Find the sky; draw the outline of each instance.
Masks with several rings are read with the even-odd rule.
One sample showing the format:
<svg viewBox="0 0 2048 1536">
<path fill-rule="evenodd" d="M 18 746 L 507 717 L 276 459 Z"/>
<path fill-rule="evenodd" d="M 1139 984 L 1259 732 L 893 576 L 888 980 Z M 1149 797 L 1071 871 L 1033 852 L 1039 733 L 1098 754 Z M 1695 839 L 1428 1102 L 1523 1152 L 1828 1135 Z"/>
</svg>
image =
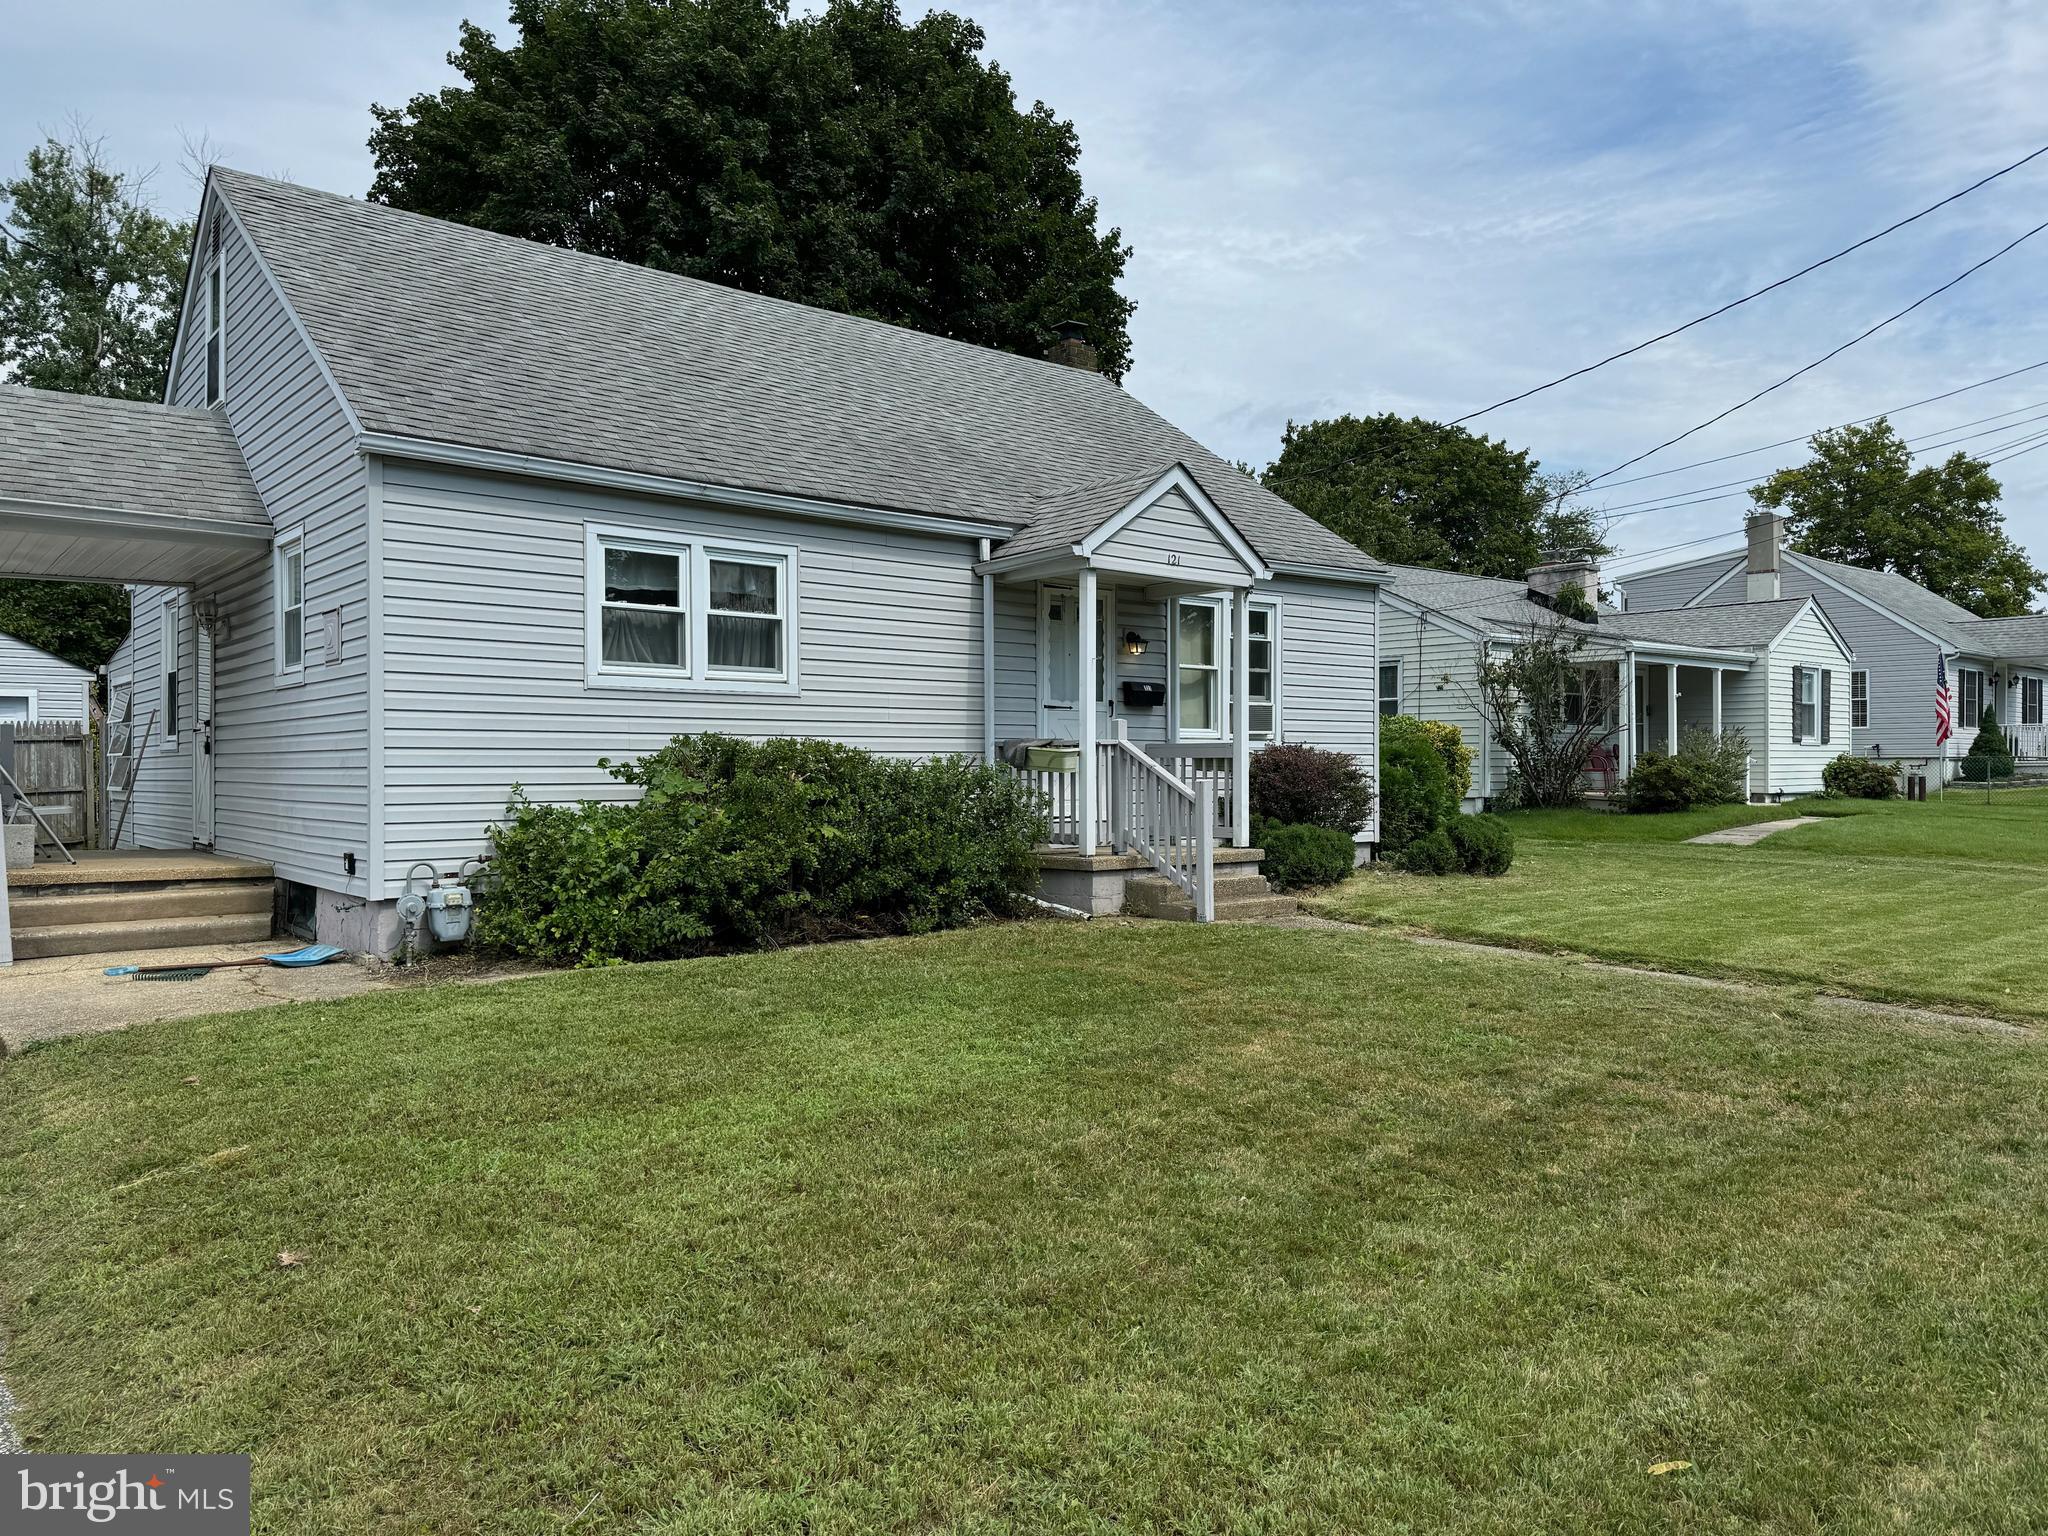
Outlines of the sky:
<svg viewBox="0 0 2048 1536">
<path fill-rule="evenodd" d="M 1796 270 L 2048 144 L 2048 7 L 1999 1 L 1546 4 L 1531 0 L 1390 0 L 1360 5 L 961 0 L 1025 102 L 1042 99 L 1079 129 L 1085 184 L 1134 251 L 1123 286 L 1137 304 L 1129 390 L 1223 456 L 1262 466 L 1276 455 L 1287 422 L 1388 411 L 1449 420 L 1631 344 Z M 165 212 L 189 212 L 197 192 L 180 167 L 186 139 L 204 136 L 218 161 L 359 196 L 371 180 L 368 109 L 453 82 L 445 57 L 463 17 L 506 35 L 504 3 L 104 0 L 66 7 L 0 0 L 0 167 L 78 116 L 120 165 L 156 171 L 152 193 Z M 2046 157 L 1813 276 L 1631 359 L 1468 424 L 1562 470 L 1605 471 L 1806 365 L 2048 218 Z M 2048 360 L 2047 231 L 1874 337 L 1615 481 L 1803 435 Z M 1625 571 L 1738 544 L 1744 482 L 1805 457 L 1799 444 L 1603 491 Z M 2048 367 L 1896 416 L 1907 438 L 1997 452 L 2048 426 Z M 1998 468 L 2010 531 L 2048 566 L 2048 448 Z"/>
</svg>

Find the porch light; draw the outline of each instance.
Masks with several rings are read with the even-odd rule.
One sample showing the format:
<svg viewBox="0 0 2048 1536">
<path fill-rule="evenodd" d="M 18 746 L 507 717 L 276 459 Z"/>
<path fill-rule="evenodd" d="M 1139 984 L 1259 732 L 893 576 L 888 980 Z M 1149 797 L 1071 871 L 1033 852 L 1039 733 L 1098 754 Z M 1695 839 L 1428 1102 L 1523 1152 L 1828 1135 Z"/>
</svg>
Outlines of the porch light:
<svg viewBox="0 0 2048 1536">
<path fill-rule="evenodd" d="M 1143 656 L 1149 648 L 1146 639 L 1134 630 L 1128 630 L 1122 640 L 1122 652 L 1125 656 L 1134 658 Z"/>
</svg>

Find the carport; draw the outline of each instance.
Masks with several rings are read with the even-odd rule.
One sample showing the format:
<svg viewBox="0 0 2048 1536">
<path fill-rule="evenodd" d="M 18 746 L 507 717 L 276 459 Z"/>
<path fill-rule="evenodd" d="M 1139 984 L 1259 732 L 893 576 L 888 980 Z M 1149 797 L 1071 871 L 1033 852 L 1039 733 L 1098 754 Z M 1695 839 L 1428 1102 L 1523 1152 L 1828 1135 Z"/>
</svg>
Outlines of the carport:
<svg viewBox="0 0 2048 1536">
<path fill-rule="evenodd" d="M 0 576 L 194 588 L 269 552 L 274 532 L 223 414 L 0 385 Z M 211 806 L 212 632 L 202 615 L 193 626 L 194 680 L 192 718 L 200 739 L 194 762 L 194 804 Z M 13 951 L 6 882 L 0 879 L 0 964 L 11 963 Z"/>
</svg>

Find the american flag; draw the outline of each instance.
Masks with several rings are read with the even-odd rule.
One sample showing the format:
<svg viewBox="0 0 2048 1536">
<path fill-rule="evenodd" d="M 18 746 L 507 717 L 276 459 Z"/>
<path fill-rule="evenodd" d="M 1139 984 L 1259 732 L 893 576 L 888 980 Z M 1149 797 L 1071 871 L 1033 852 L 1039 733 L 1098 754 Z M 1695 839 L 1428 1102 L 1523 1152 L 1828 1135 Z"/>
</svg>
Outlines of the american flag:
<svg viewBox="0 0 2048 1536">
<path fill-rule="evenodd" d="M 1938 654 L 1935 704 L 1936 712 L 1936 742 L 1938 746 L 1946 744 L 1952 735 L 1953 721 L 1952 698 L 1945 665 L 1945 656 Z"/>
</svg>

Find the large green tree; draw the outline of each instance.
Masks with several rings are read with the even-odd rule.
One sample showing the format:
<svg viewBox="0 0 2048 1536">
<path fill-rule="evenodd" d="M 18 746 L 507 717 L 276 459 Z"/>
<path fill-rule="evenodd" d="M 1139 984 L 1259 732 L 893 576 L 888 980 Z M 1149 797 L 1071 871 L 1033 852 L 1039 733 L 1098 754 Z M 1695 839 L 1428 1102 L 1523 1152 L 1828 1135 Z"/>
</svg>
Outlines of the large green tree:
<svg viewBox="0 0 2048 1536">
<path fill-rule="evenodd" d="M 1568 505 L 1571 482 L 1541 474 L 1539 463 L 1525 451 L 1442 423 L 1387 414 L 1363 418 L 1348 415 L 1301 424 L 1288 422 L 1280 455 L 1260 476 L 1266 487 L 1378 559 L 1506 579 L 1520 579 L 1547 554 L 1569 550 L 1601 555 L 1608 551 L 1589 510 Z"/>
<path fill-rule="evenodd" d="M 907 25 L 892 0 L 834 0 L 816 15 L 792 17 L 781 0 L 513 0 L 517 41 L 507 46 L 468 22 L 449 60 L 468 82 L 396 107 L 373 106 L 374 198 L 395 206 L 1021 353 L 1043 354 L 1063 321 L 1082 321 L 1112 378 L 1130 365 L 1129 302 L 1116 289 L 1129 254 L 1117 229 L 1097 230 L 1097 204 L 1082 191 L 1077 132 L 1043 104 L 1020 109 L 1006 73 L 980 56 L 985 36 L 974 22 L 937 10 Z"/>
<path fill-rule="evenodd" d="M 148 203 L 146 181 L 110 166 L 99 143 L 78 132 L 68 141 L 49 139 L 29 151 L 19 174 L 0 183 L 0 378 L 30 387 L 133 399 L 161 399 L 186 276 L 192 226 L 160 216 Z M 105 663 L 128 631 L 128 602 L 120 588 L 85 584 L 0 580 L 0 630 L 87 667 Z"/>
<path fill-rule="evenodd" d="M 2048 580 L 2004 530 L 2000 486 L 1983 460 L 1958 452 L 1941 462 L 1914 468 L 1909 450 L 1886 419 L 1819 433 L 1811 440 L 1812 458 L 1802 466 L 1777 472 L 1749 491 L 1757 506 L 1785 512 L 1790 546 L 1800 552 L 1846 564 L 1901 574 L 1986 618 L 2025 613 Z"/>
</svg>

